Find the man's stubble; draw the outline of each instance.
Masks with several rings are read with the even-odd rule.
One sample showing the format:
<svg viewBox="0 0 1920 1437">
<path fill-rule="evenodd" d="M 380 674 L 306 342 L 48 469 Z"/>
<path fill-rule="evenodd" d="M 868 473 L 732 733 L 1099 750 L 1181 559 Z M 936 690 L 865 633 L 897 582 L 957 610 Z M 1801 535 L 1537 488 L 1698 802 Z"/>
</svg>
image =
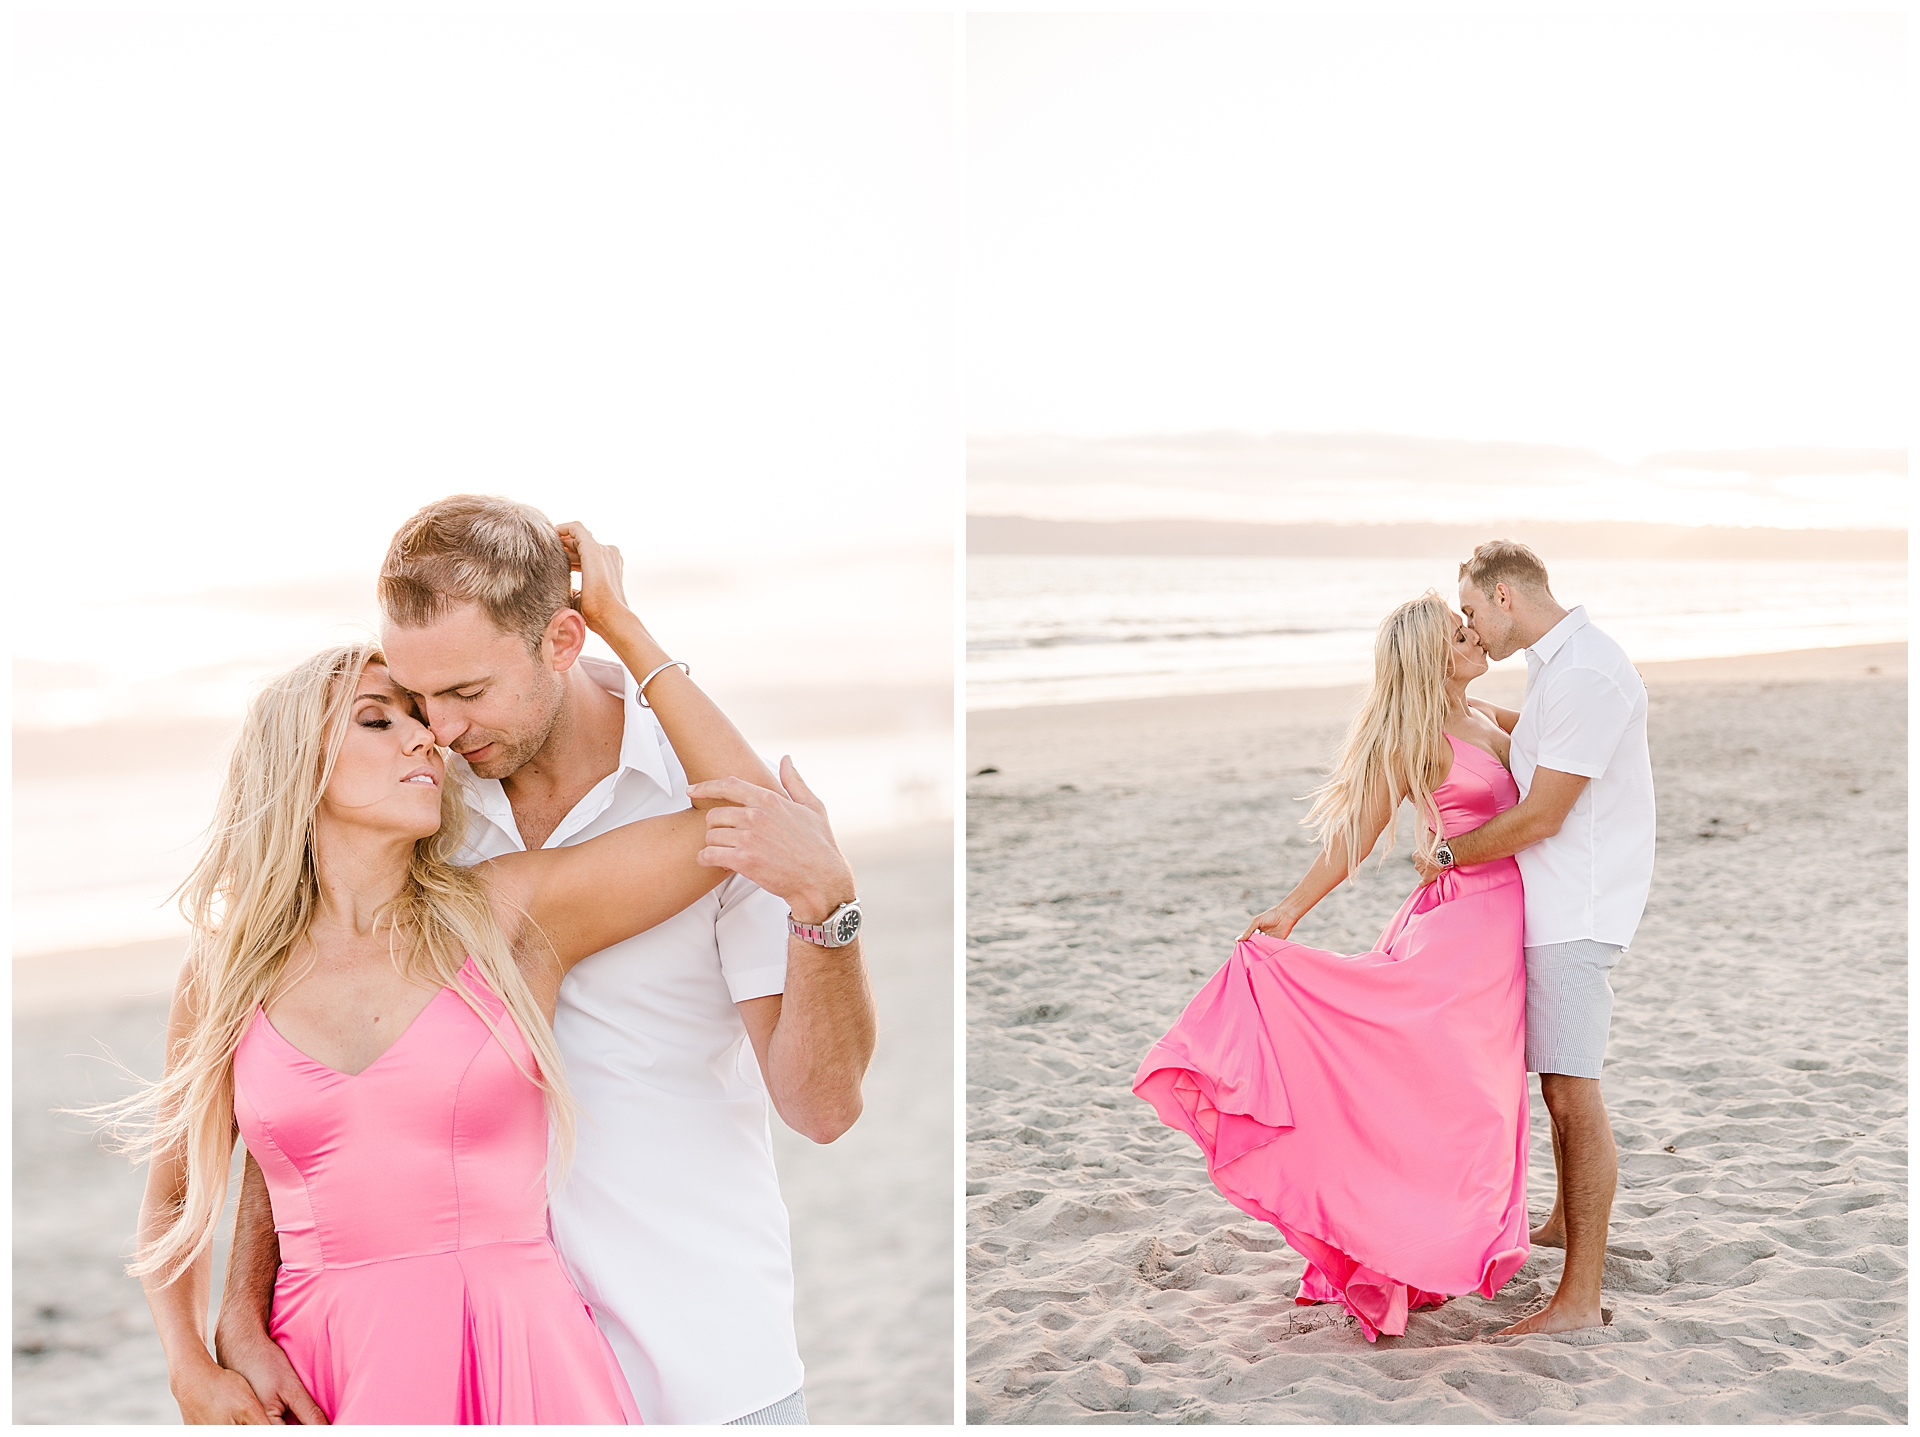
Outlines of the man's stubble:
<svg viewBox="0 0 1920 1437">
<path fill-rule="evenodd" d="M 516 734 L 492 734 L 488 740 L 502 750 L 480 764 L 468 763 L 475 777 L 506 781 L 551 744 L 564 743 L 569 726 L 563 722 L 565 711 L 565 680 L 561 675 L 553 674 L 544 715 L 538 716 L 535 729 Z"/>
</svg>

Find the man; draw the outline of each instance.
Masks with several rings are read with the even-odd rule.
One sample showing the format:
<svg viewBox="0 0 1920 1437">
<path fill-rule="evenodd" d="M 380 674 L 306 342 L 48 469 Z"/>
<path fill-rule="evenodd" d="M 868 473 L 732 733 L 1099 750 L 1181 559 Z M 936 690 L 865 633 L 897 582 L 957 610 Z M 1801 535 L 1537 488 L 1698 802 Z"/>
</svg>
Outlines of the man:
<svg viewBox="0 0 1920 1437">
<path fill-rule="evenodd" d="M 1556 1175 L 1556 1204 L 1531 1241 L 1566 1250 L 1562 1279 L 1547 1305 L 1502 1334 L 1566 1331 L 1601 1325 L 1601 1279 L 1618 1158 L 1599 1083 L 1614 997 L 1607 976 L 1632 938 L 1646 903 L 1654 859 L 1654 796 L 1646 732 L 1645 686 L 1619 646 L 1589 622 L 1583 607 L 1567 611 L 1553 598 L 1543 562 L 1521 544 L 1499 541 L 1480 545 L 1458 573 L 1461 610 L 1491 659 L 1526 649 L 1528 682 L 1520 711 L 1495 711 L 1512 736 L 1511 767 L 1522 801 L 1475 830 L 1449 838 L 1441 863 L 1476 864 L 1513 855 L 1525 884 L 1526 1054 L 1550 1115 Z M 1422 864 L 1423 880 L 1441 870 Z"/>
<path fill-rule="evenodd" d="M 771 1158 L 767 1100 L 796 1132 L 830 1143 L 857 1119 L 875 1022 L 858 940 L 855 886 L 818 803 L 787 760 L 780 769 L 787 796 L 737 783 L 736 806 L 709 809 L 707 862 L 737 875 L 666 923 L 582 961 L 564 981 L 554 1027 L 580 1113 L 576 1158 L 549 1206 L 555 1244 L 618 1357 L 644 1421 L 651 1423 L 805 1423 L 802 1370 L 793 1331 L 789 1229 Z M 465 781 L 475 809 L 465 859 L 580 842 L 628 822 L 689 807 L 685 774 L 644 702 L 645 676 L 581 656 L 587 625 L 570 604 L 570 570 L 581 568 L 585 593 L 620 593 L 619 556 L 576 523 L 554 527 L 537 510 L 502 499 L 458 495 L 425 507 L 396 533 L 381 572 L 382 640 L 393 679 L 409 691 Z M 324 1421 L 266 1330 L 279 1251 L 262 1178 L 249 1157 L 216 1344 L 222 1363 L 248 1376 L 269 1413 Z"/>
</svg>

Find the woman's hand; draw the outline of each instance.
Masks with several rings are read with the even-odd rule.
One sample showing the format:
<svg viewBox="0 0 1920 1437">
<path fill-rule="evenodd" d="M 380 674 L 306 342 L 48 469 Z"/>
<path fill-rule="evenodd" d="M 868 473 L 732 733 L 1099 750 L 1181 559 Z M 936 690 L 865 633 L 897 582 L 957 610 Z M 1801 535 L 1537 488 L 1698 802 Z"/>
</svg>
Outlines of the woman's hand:
<svg viewBox="0 0 1920 1437">
<path fill-rule="evenodd" d="M 244 1376 L 213 1364 L 210 1358 L 203 1363 L 195 1363 L 189 1371 L 174 1378 L 170 1385 L 185 1425 L 275 1425 Z"/>
<path fill-rule="evenodd" d="M 623 559 L 618 547 L 599 543 L 581 522 L 572 521 L 555 526 L 570 559 L 572 570 L 581 574 L 579 611 L 590 628 L 603 636 L 607 627 L 617 615 L 629 610 L 623 587 Z"/>
<path fill-rule="evenodd" d="M 1240 936 L 1240 941 L 1246 940 L 1256 932 L 1262 932 L 1281 940 L 1287 940 L 1299 916 L 1283 904 L 1277 905 L 1254 917 Z"/>
</svg>

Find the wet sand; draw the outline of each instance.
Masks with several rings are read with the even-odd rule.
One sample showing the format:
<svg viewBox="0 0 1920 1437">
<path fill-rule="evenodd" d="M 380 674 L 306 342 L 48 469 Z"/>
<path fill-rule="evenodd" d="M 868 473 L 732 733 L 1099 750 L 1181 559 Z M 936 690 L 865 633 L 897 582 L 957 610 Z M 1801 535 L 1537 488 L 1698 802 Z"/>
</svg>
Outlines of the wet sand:
<svg viewBox="0 0 1920 1437">
<path fill-rule="evenodd" d="M 1279 692 L 975 713 L 969 720 L 967 1400 L 969 1422 L 1904 1422 L 1906 1418 L 1906 648 L 1893 645 L 1645 667 L 1660 818 L 1655 886 L 1638 936 L 1612 977 L 1618 998 L 1604 1084 L 1622 1157 L 1605 1278 L 1609 1327 L 1560 1337 L 1492 1338 L 1554 1287 L 1562 1256 L 1542 1248 L 1492 1301 L 1468 1296 L 1411 1316 L 1407 1335 L 1369 1345 L 1341 1308 L 1293 1304 L 1302 1264 L 1272 1229 L 1235 1210 L 1209 1183 L 1199 1151 L 1128 1091 L 1138 1060 L 1227 954 L 1246 917 L 1277 899 L 1312 859 L 1298 816 L 1357 699 L 1357 690 Z M 1323 901 L 1294 936 L 1342 952 L 1367 949 L 1414 880 L 1402 849 Z M 1552 1162 L 1536 1087 L 1529 1202 L 1537 1222 L 1551 1205 Z"/>
</svg>

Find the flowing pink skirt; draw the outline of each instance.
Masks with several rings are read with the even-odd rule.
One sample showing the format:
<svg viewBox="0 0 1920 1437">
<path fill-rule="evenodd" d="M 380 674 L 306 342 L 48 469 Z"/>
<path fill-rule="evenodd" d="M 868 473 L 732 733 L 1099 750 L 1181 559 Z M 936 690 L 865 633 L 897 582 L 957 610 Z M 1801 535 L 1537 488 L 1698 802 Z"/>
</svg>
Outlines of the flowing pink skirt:
<svg viewBox="0 0 1920 1437">
<path fill-rule="evenodd" d="M 1404 1334 L 1408 1312 L 1470 1291 L 1491 1297 L 1530 1253 L 1525 1197 L 1529 1127 L 1524 1049 L 1523 897 L 1517 867 L 1507 859 L 1447 874 L 1411 894 L 1371 952 L 1345 956 L 1258 934 L 1241 943 L 1140 1065 L 1133 1088 L 1168 1124 L 1194 1137 L 1221 1192 L 1240 1209 L 1275 1226 L 1308 1263 L 1297 1302 L 1341 1301 L 1368 1337 Z"/>
</svg>

